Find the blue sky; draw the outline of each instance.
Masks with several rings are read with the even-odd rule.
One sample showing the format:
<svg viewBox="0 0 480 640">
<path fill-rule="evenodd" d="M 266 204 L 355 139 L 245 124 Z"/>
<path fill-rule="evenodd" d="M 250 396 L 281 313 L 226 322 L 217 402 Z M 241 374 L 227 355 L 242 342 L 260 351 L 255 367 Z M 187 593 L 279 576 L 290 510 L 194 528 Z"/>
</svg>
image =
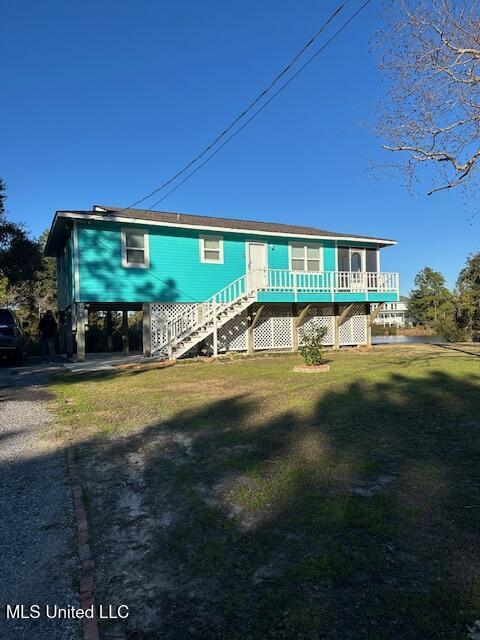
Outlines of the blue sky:
<svg viewBox="0 0 480 640">
<path fill-rule="evenodd" d="M 90 208 L 93 203 L 128 205 L 170 176 L 196 154 L 263 88 L 337 6 L 337 1 L 299 0 L 228 3 L 218 0 L 171 2 L 120 0 L 84 0 L 80 3 L 26 0 L 4 4 L 0 21 L 0 51 L 2 67 L 0 174 L 8 183 L 8 209 L 12 218 L 24 221 L 35 235 L 48 227 L 55 209 Z M 407 294 L 417 271 L 427 265 L 443 272 L 452 286 L 468 254 L 478 249 L 480 217 L 471 222 L 460 193 L 443 193 L 428 197 L 420 184 L 420 193 L 412 197 L 396 178 L 376 179 L 369 168 L 389 160 L 369 129 L 384 88 L 376 66 L 376 54 L 371 51 L 370 40 L 381 24 L 375 0 L 305 72 L 202 170 L 161 204 L 164 210 L 305 224 L 342 232 L 370 234 L 398 239 L 398 246 L 382 251 L 382 271 L 400 271 L 402 291 Z M 350 12 L 361 3 L 350 0 Z"/>
</svg>

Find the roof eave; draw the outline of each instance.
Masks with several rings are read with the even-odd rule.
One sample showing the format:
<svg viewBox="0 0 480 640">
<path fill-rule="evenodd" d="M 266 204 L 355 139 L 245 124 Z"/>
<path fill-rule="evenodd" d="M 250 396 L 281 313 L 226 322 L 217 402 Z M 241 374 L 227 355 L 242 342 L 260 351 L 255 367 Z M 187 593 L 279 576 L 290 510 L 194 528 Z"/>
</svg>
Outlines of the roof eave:
<svg viewBox="0 0 480 640">
<path fill-rule="evenodd" d="M 289 232 L 277 232 L 269 230 L 228 227 L 194 224 L 159 221 L 149 219 L 133 218 L 128 216 L 114 215 L 98 211 L 68 211 L 62 210 L 56 212 L 55 217 L 50 233 L 51 233 L 58 218 L 84 219 L 88 216 L 88 220 L 120 222 L 124 224 L 137 224 L 179 228 L 186 228 L 202 230 L 213 230 L 218 232 L 249 233 L 257 235 L 285 237 L 308 239 L 329 240 L 359 242 L 369 242 L 384 246 L 392 246 L 397 244 L 396 240 L 375 237 L 361 236 L 309 234 L 305 234 Z"/>
</svg>

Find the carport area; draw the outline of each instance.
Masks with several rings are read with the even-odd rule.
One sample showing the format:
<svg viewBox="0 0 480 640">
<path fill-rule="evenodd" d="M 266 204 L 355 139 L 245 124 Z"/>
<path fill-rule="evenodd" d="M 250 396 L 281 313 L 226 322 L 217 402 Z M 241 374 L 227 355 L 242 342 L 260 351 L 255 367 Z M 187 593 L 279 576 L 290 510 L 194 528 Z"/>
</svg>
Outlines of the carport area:
<svg viewBox="0 0 480 640">
<path fill-rule="evenodd" d="M 89 360 L 94 356 L 110 354 L 115 358 L 128 357 L 132 355 L 143 356 L 150 356 L 150 322 L 149 305 L 143 305 L 139 303 L 93 303 L 76 303 L 60 314 L 59 331 L 60 351 L 78 362 Z"/>
</svg>

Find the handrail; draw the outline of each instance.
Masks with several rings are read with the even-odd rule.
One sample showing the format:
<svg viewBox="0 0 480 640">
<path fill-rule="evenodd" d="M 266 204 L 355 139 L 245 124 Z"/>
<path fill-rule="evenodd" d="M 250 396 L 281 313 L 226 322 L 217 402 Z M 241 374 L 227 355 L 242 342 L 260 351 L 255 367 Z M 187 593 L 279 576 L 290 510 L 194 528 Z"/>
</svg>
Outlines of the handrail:
<svg viewBox="0 0 480 640">
<path fill-rule="evenodd" d="M 163 333 L 158 350 L 168 347 L 169 349 L 189 334 L 199 327 L 204 325 L 211 321 L 226 307 L 230 306 L 245 296 L 253 292 L 250 289 L 250 274 L 243 274 L 205 301 L 187 309 L 181 312 L 166 322 L 161 329 Z"/>
</svg>

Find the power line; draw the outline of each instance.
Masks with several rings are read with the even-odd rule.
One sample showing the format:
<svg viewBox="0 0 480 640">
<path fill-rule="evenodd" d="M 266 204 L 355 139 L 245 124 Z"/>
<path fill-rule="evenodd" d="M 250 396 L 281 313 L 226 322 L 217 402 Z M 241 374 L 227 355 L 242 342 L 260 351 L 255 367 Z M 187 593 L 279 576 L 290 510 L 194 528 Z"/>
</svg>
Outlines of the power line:
<svg viewBox="0 0 480 640">
<path fill-rule="evenodd" d="M 320 28 L 300 50 L 294 57 L 255 98 L 222 132 L 185 166 L 173 176 L 151 192 L 122 210 L 132 208 L 156 194 L 174 181 L 188 170 L 193 165 L 207 153 L 251 110 L 276 84 L 292 67 L 304 53 L 315 41 L 332 21 L 339 14 L 350 0 L 344 0 L 323 24 Z"/>
<path fill-rule="evenodd" d="M 170 190 L 161 198 L 152 204 L 147 211 L 151 211 L 156 206 L 170 195 L 183 184 L 201 168 L 206 164 L 227 144 L 241 131 L 271 102 L 323 51 L 327 48 L 332 41 L 336 39 L 340 34 L 354 19 L 372 0 L 366 0 L 342 25 L 302 66 L 260 107 L 216 149 L 216 150 L 174 187 Z M 164 187 L 160 187 L 157 191 L 161 190 Z"/>
</svg>

